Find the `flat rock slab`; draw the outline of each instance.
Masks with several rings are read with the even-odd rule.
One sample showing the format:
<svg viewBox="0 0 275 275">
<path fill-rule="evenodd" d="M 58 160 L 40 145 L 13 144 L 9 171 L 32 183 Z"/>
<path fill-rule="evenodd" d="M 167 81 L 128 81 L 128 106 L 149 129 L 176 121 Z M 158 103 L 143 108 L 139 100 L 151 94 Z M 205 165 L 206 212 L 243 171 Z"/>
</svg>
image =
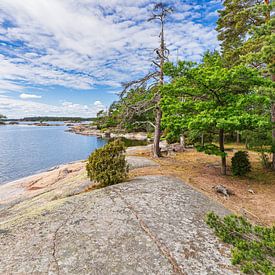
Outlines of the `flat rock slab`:
<svg viewBox="0 0 275 275">
<path fill-rule="evenodd" d="M 153 176 L 146 176 L 137 178 L 129 182 L 60 200 L 54 201 L 41 208 L 11 221 L 0 223 L 0 274 L 132 274 L 239 274 L 230 264 L 229 248 L 219 242 L 204 222 L 205 213 L 212 210 L 221 215 L 229 214 L 227 210 L 177 179 L 171 177 Z"/>
<path fill-rule="evenodd" d="M 129 165 L 130 169 L 134 169 L 147 167 L 154 166 L 158 166 L 158 164 L 154 161 L 144 157 L 131 156 L 127 156 L 126 159 Z"/>
</svg>

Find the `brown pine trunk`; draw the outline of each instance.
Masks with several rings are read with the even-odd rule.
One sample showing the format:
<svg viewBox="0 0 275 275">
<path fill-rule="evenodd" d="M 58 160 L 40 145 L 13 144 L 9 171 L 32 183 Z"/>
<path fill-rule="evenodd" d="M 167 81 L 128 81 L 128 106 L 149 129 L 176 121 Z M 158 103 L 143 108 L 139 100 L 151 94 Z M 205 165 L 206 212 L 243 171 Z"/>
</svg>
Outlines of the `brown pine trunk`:
<svg viewBox="0 0 275 275">
<path fill-rule="evenodd" d="M 275 151 L 274 153 L 275 147 L 275 103 L 273 97 L 272 99 L 273 101 L 271 107 L 271 113 L 272 131 L 272 150 L 273 148 L 272 157 L 272 161 L 271 166 L 272 170 L 275 170 Z M 270 12 L 268 9 L 266 16 L 266 22 L 270 21 Z M 271 74 L 271 79 L 274 83 L 275 79 L 275 74 Z M 270 0 L 264 0 L 265 4 L 268 5 L 270 4 Z"/>
<path fill-rule="evenodd" d="M 275 170 L 275 151 L 274 153 L 275 147 L 275 102 L 272 103 L 271 113 L 272 129 L 272 146 L 273 150 L 272 157 L 272 169 Z"/>
<path fill-rule="evenodd" d="M 222 129 L 220 129 L 219 134 L 219 142 L 220 150 L 223 154 L 225 152 L 224 147 L 224 130 Z M 221 171 L 222 175 L 226 175 L 226 156 L 222 156 L 221 159 Z"/>
<path fill-rule="evenodd" d="M 160 157 L 161 155 L 160 143 L 161 133 L 161 126 L 162 112 L 160 108 L 161 107 L 157 107 L 156 109 L 155 126 L 154 140 L 153 151 L 153 156 L 156 157 Z"/>
</svg>

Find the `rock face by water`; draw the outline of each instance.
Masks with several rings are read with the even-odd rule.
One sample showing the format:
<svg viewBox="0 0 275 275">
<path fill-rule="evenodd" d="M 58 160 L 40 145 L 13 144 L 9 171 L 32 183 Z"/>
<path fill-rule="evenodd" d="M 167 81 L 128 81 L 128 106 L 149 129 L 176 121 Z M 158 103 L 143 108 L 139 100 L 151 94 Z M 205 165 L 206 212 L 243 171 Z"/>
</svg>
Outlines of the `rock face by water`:
<svg viewBox="0 0 275 275">
<path fill-rule="evenodd" d="M 105 131 L 98 130 L 96 126 L 95 126 L 84 124 L 79 124 L 81 125 L 76 125 L 69 128 L 67 131 L 82 135 L 91 136 L 96 136 L 102 138 L 124 138 L 132 140 L 136 140 L 145 141 L 149 138 L 147 138 L 147 132 L 124 133 Z"/>
<path fill-rule="evenodd" d="M 28 211 L 23 214 L 6 219 L 4 210 L 0 217 L 0 274 L 128 274 L 239 274 L 230 264 L 228 247 L 219 242 L 204 222 L 205 213 L 212 210 L 222 215 L 229 214 L 227 210 L 177 179 L 171 177 L 155 176 L 144 176 L 125 183 L 106 188 L 61 199 L 55 199 Z"/>
</svg>

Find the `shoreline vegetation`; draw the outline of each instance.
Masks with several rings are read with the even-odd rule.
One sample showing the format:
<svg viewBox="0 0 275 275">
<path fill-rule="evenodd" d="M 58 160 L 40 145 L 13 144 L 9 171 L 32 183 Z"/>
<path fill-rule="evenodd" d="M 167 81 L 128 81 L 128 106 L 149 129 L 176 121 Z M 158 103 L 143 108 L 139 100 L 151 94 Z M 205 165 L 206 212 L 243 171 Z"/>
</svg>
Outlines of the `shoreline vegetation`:
<svg viewBox="0 0 275 275">
<path fill-rule="evenodd" d="M 77 134 L 89 136 L 96 136 L 100 138 L 123 138 L 131 140 L 138 140 L 143 141 L 150 140 L 148 137 L 148 133 L 144 132 L 131 132 L 129 133 L 120 131 L 113 129 L 100 130 L 97 126 L 88 124 L 78 124 L 80 125 L 76 125 L 70 126 L 68 130 L 65 131 L 71 132 Z"/>
</svg>

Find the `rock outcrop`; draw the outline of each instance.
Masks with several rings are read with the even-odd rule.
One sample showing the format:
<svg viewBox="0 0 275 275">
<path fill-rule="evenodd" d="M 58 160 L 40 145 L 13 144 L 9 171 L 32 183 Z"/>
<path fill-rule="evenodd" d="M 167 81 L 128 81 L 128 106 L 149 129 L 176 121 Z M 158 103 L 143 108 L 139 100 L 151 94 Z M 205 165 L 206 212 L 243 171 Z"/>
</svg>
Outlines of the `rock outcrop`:
<svg viewBox="0 0 275 275">
<path fill-rule="evenodd" d="M 13 209 L 4 209 L 0 215 L 0 248 L 2 252 L 0 259 L 0 274 L 238 274 L 237 270 L 230 265 L 229 248 L 219 242 L 204 222 L 205 212 L 214 211 L 222 216 L 229 213 L 226 209 L 193 189 L 176 178 L 160 176 L 143 176 L 121 184 L 60 199 L 56 198 L 46 202 L 42 199 L 45 194 L 24 202 L 31 205 L 18 215 L 9 216 L 7 211 L 16 211 L 18 205 Z M 35 200 L 41 200 L 40 205 L 33 204 Z"/>
</svg>

